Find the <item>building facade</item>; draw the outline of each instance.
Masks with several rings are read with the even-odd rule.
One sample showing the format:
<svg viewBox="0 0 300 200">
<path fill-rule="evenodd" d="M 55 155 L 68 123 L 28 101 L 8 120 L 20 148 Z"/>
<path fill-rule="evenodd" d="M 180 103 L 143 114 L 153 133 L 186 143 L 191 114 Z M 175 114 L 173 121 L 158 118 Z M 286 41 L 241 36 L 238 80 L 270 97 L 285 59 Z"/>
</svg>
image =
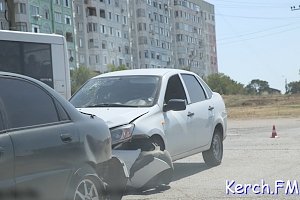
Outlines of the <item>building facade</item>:
<svg viewBox="0 0 300 200">
<path fill-rule="evenodd" d="M 104 72 L 109 71 L 109 65 L 120 66 L 124 65 L 128 68 L 132 68 L 132 61 L 130 47 L 130 42 L 128 9 L 129 1 L 123 0 L 75 0 L 74 3 L 75 12 L 76 30 L 77 49 L 80 65 L 87 66 L 95 71 Z"/>
<path fill-rule="evenodd" d="M 131 32 L 132 42 L 133 68 L 173 68 L 174 64 L 172 46 L 172 37 L 171 32 L 172 28 L 171 17 L 170 0 L 152 1 L 153 0 L 142 1 L 130 0 L 130 10 Z"/>
<path fill-rule="evenodd" d="M 0 0 L 0 30 L 5 30 L 9 29 L 9 23 L 5 15 L 6 15 L 7 8 L 7 4 L 6 4 L 5 0 Z"/>
<path fill-rule="evenodd" d="M 173 9 L 172 15 L 173 23 L 173 27 L 174 31 L 172 31 L 174 40 L 173 44 L 175 61 L 176 68 L 181 68 L 190 70 L 195 72 L 201 76 L 206 76 L 212 73 L 218 72 L 217 62 L 215 29 L 214 12 L 214 6 L 206 2 L 197 0 L 174 0 L 171 5 Z"/>
</svg>

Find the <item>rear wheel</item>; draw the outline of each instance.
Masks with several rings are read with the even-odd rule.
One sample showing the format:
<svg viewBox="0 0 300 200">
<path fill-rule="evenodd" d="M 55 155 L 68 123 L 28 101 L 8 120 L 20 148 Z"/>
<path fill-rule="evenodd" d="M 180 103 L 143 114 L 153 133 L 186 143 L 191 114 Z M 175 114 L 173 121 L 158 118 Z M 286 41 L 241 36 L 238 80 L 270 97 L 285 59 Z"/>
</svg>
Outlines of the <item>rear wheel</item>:
<svg viewBox="0 0 300 200">
<path fill-rule="evenodd" d="M 211 167 L 215 166 L 220 165 L 223 157 L 223 140 L 221 131 L 219 129 L 215 129 L 210 149 L 202 153 L 203 157 L 204 160 L 207 165 Z"/>
</svg>

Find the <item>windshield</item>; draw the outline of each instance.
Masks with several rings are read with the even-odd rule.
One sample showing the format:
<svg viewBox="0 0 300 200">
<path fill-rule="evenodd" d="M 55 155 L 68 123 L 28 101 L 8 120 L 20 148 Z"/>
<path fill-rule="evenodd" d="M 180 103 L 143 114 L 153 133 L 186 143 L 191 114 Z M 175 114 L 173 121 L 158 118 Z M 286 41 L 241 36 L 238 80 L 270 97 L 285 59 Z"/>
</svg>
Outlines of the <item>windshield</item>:
<svg viewBox="0 0 300 200">
<path fill-rule="evenodd" d="M 160 82 L 160 78 L 157 76 L 120 76 L 97 78 L 89 80 L 71 99 L 70 101 L 74 106 L 78 108 L 97 107 L 148 107 L 152 106 L 156 103 Z"/>
</svg>

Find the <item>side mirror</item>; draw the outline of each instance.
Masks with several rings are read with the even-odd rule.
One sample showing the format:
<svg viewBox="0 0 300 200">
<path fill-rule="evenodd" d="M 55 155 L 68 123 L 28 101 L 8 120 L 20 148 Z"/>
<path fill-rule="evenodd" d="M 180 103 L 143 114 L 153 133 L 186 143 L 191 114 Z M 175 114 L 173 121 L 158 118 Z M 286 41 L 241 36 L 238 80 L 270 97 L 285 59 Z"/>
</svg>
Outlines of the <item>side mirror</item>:
<svg viewBox="0 0 300 200">
<path fill-rule="evenodd" d="M 186 109 L 186 101 L 182 99 L 171 99 L 171 101 L 170 99 L 166 105 L 164 105 L 163 110 L 165 112 L 172 110 L 175 111 L 182 111 Z"/>
</svg>

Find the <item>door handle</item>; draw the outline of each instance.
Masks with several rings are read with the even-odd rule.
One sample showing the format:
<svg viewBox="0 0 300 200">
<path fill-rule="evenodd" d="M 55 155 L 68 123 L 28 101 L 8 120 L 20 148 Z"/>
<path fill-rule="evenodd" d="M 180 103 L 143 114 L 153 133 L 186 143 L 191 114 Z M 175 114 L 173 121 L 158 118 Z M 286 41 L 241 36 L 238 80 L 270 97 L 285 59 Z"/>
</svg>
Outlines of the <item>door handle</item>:
<svg viewBox="0 0 300 200">
<path fill-rule="evenodd" d="M 60 136 L 62 141 L 66 143 L 68 143 L 72 141 L 72 136 L 70 134 L 66 133 L 65 134 L 61 134 Z"/>
<path fill-rule="evenodd" d="M 190 117 L 191 117 L 195 114 L 192 112 L 188 112 L 187 116 Z"/>
<path fill-rule="evenodd" d="M 208 110 L 211 111 L 215 108 L 213 106 L 209 106 Z"/>
</svg>

